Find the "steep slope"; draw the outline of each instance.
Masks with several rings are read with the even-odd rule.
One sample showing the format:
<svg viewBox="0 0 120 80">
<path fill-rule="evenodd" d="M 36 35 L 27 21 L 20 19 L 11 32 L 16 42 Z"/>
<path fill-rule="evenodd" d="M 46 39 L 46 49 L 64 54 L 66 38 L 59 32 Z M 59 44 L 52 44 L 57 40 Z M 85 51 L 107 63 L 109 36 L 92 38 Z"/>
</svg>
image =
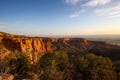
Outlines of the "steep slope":
<svg viewBox="0 0 120 80">
<path fill-rule="evenodd" d="M 59 38 L 61 39 L 53 38 L 43 38 L 37 37 L 39 38 L 31 37 L 19 36 L 8 34 L 0 33 L 0 44 L 4 45 L 9 51 L 12 51 L 17 50 L 21 52 L 26 52 L 28 51 L 33 52 L 31 51 L 36 52 L 42 54 L 46 53 L 50 51 L 59 50 L 63 50 L 69 52 L 83 53 L 84 51 L 84 54 L 89 53 L 87 52 L 92 53 L 97 53 L 101 55 L 101 54 L 104 55 L 104 53 L 108 55 L 108 54 L 119 53 L 120 55 L 120 46 L 116 46 L 109 44 L 105 43 L 107 42 L 93 41 L 89 41 L 85 39 L 81 38 Z M 110 51 L 112 50 L 113 52 Z"/>
</svg>

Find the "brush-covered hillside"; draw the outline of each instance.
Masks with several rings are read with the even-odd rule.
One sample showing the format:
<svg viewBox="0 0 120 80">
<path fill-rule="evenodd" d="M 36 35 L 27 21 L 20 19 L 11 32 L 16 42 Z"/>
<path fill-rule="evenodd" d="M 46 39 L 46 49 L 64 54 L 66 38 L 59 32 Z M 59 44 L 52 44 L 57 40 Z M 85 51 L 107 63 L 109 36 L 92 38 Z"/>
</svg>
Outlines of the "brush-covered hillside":
<svg viewBox="0 0 120 80">
<path fill-rule="evenodd" d="M 31 37 L 16 35 L 0 32 L 0 80 L 24 80 L 22 79 L 31 80 L 119 80 L 120 78 L 120 46 L 108 44 L 109 43 L 98 41 L 92 41 L 82 38 L 53 38 L 35 37 Z"/>
</svg>

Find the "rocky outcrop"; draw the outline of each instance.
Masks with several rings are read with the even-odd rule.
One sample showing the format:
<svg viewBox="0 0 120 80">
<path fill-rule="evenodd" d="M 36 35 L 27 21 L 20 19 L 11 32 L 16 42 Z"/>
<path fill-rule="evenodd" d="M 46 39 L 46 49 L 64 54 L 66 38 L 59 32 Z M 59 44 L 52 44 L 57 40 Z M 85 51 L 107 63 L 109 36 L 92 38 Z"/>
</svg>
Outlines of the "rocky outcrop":
<svg viewBox="0 0 120 80">
<path fill-rule="evenodd" d="M 58 38 L 60 39 L 56 38 L 48 38 L 34 37 L 18 36 L 5 33 L 4 35 L 4 33 L 0 33 L 0 44 L 2 44 L 5 48 L 6 53 L 2 55 L 1 54 L 3 53 L 5 53 L 0 51 L 1 58 L 1 59 L 7 56 L 11 51 L 18 50 L 19 52 L 26 53 L 29 57 L 31 61 L 31 63 L 36 63 L 39 58 L 40 57 L 44 54 L 51 51 L 57 50 L 61 50 L 66 51 L 70 53 L 72 52 L 73 53 L 81 53 L 81 55 L 85 55 L 89 53 L 95 53 L 95 54 L 109 57 L 114 60 L 118 58 L 120 57 L 119 52 L 120 54 L 120 46 L 117 46 L 109 44 L 105 42 L 97 41 L 91 41 L 81 38 Z M 32 54 L 33 53 L 35 54 Z M 117 55 L 117 58 L 116 57 Z"/>
<path fill-rule="evenodd" d="M 12 37 L 1 37 L 0 39 L 0 43 L 5 46 L 8 50 L 12 51 L 17 50 L 21 52 L 32 51 L 43 53 L 47 52 L 51 50 L 51 40 L 46 38 L 47 39 L 43 38 L 29 38 L 15 37 L 10 38 Z"/>
<path fill-rule="evenodd" d="M 2 44 L 10 51 L 19 50 L 17 51 L 24 52 L 31 51 L 31 52 L 33 51 L 39 53 L 44 53 L 55 50 L 64 50 L 70 52 L 82 52 L 86 50 L 89 50 L 95 48 L 101 49 L 104 48 L 114 48 L 114 46 L 106 43 L 104 42 L 93 41 L 89 41 L 85 39 L 81 38 L 59 38 L 61 39 L 53 38 L 47 38 L 33 37 L 17 36 L 13 36 L 15 35 L 10 36 L 9 34 L 6 35 L 2 33 L 0 35 L 1 35 L 0 40 L 0 44 Z M 120 50 L 120 47 L 118 47 L 119 48 Z"/>
</svg>

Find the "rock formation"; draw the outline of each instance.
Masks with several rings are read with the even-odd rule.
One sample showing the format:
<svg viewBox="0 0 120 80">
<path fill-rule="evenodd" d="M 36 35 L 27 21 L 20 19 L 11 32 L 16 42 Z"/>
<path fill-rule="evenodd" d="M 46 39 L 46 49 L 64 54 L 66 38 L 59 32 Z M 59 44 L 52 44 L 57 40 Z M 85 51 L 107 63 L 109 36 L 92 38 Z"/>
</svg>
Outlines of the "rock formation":
<svg viewBox="0 0 120 80">
<path fill-rule="evenodd" d="M 32 37 L 16 36 L 9 34 L 0 33 L 0 44 L 4 45 L 8 50 L 12 51 L 17 50 L 21 52 L 32 51 L 34 51 L 40 53 L 44 53 L 55 50 L 65 50 L 70 51 L 68 50 L 81 51 L 87 49 L 91 49 L 91 48 L 96 47 L 103 48 L 101 47 L 108 48 L 114 47 L 112 46 L 111 45 L 106 43 L 107 42 L 93 41 L 89 41 L 85 39 L 81 38 L 59 38 L 61 39 L 53 38 L 43 38 L 37 37 L 39 38 Z"/>
<path fill-rule="evenodd" d="M 46 53 L 50 51 L 58 50 L 62 50 L 70 52 L 81 52 L 88 51 L 92 49 L 111 49 L 118 48 L 116 49 L 120 50 L 120 47 L 108 44 L 106 42 L 94 41 L 89 41 L 85 39 L 81 38 L 59 38 L 61 39 L 53 38 L 49 38 L 33 37 L 17 36 L 15 35 L 0 33 L 0 44 L 4 45 L 9 51 L 12 51 L 17 50 L 21 52 L 25 52 L 29 51 L 32 52 L 32 51 L 37 53 L 42 54 Z"/>
</svg>

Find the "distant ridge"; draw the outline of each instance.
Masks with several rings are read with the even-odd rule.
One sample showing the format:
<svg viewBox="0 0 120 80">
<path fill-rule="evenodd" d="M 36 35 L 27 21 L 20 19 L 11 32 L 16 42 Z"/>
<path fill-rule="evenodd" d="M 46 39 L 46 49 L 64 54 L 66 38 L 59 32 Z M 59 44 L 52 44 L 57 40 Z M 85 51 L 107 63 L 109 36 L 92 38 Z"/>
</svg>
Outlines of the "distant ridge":
<svg viewBox="0 0 120 80">
<path fill-rule="evenodd" d="M 5 46 L 8 49 L 6 50 L 13 51 L 18 50 L 20 52 L 25 52 L 30 51 L 30 52 L 34 51 L 35 52 L 40 54 L 38 55 L 41 55 L 51 51 L 60 50 L 66 51 L 71 53 L 71 52 L 83 54 L 92 53 L 96 53 L 100 55 L 105 55 L 109 56 L 113 55 L 112 58 L 114 58 L 114 55 L 112 54 L 116 54 L 116 55 L 120 53 L 120 46 L 109 44 L 105 42 L 101 41 L 94 41 L 88 40 L 84 38 L 54 38 L 46 37 L 48 38 L 44 37 L 31 37 L 16 35 L 6 33 L 2 32 L 0 32 L 0 44 Z M 116 57 L 120 57 L 120 56 L 118 56 Z"/>
</svg>

